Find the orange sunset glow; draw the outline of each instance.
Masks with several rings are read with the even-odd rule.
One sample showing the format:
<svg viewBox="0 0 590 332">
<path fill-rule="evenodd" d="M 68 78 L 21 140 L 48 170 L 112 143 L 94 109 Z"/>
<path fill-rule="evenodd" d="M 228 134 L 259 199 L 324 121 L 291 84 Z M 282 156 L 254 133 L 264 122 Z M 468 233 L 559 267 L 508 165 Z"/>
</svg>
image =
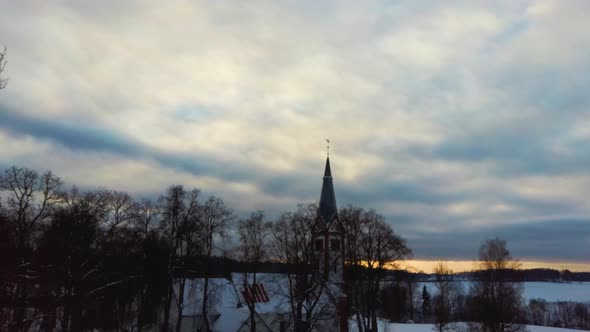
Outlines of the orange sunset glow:
<svg viewBox="0 0 590 332">
<path fill-rule="evenodd" d="M 558 270 L 562 270 L 566 269 L 575 272 L 590 272 L 590 263 L 572 262 L 552 262 L 530 261 L 520 261 L 521 268 L 526 269 L 545 268 Z M 442 260 L 409 260 L 399 264 L 399 267 L 403 269 L 407 269 L 413 272 L 424 271 L 422 272 L 432 273 L 435 267 Z M 447 266 L 455 272 L 464 272 L 478 269 L 477 261 L 457 260 L 451 260 L 449 261 L 443 261 Z"/>
</svg>

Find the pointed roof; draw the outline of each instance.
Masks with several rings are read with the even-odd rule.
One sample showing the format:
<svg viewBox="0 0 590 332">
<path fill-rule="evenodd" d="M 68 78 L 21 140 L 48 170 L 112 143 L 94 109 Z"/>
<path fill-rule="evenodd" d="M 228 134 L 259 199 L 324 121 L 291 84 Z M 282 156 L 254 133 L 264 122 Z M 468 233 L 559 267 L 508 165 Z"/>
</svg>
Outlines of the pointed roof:
<svg viewBox="0 0 590 332">
<path fill-rule="evenodd" d="M 331 171 L 329 158 L 328 156 L 326 163 L 322 186 L 320 199 L 318 212 L 318 216 L 323 224 L 328 228 L 331 223 L 337 216 L 337 208 L 332 176 L 331 175 Z"/>
</svg>

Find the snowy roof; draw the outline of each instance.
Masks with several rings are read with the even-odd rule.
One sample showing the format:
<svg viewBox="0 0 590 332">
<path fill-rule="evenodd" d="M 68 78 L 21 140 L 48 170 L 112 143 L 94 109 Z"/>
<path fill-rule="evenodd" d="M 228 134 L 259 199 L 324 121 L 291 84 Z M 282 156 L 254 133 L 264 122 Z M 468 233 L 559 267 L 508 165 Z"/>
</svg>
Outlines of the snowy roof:
<svg viewBox="0 0 590 332">
<path fill-rule="evenodd" d="M 208 309 L 210 314 L 221 316 L 211 324 L 214 331 L 237 331 L 249 317 L 249 311 L 242 293 L 245 284 L 251 285 L 253 281 L 252 275 L 248 275 L 249 279 L 245 280 L 245 275 L 240 273 L 231 273 L 231 280 L 223 278 L 209 278 L 209 288 L 211 292 Z M 289 312 L 288 301 L 288 276 L 283 274 L 256 274 L 256 283 L 263 285 L 269 298 L 268 302 L 255 303 L 256 311 L 262 319 L 277 316 L 272 314 Z M 183 316 L 200 316 L 202 304 L 202 295 L 204 284 L 204 279 L 188 279 L 185 288 L 183 312 Z"/>
</svg>

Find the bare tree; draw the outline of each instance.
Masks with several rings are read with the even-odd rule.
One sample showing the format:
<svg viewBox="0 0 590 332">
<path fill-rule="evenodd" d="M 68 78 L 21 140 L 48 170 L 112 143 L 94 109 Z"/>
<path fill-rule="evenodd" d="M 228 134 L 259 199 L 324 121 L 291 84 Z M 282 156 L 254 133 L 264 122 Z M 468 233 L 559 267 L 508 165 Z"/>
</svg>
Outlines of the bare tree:
<svg viewBox="0 0 590 332">
<path fill-rule="evenodd" d="M 522 331 L 527 328 L 522 324 L 524 317 L 523 310 L 522 283 L 514 279 L 514 270 L 518 269 L 520 265 L 511 255 L 504 240 L 495 238 L 485 241 L 481 246 L 479 252 L 479 264 L 482 272 L 479 280 L 474 281 L 471 288 L 471 298 L 474 315 L 473 319 L 480 324 L 482 330 L 486 332 L 511 332 Z"/>
<path fill-rule="evenodd" d="M 373 210 L 365 211 L 360 208 L 349 206 L 339 213 L 345 232 L 347 246 L 345 260 L 351 265 L 352 271 L 348 280 L 350 296 L 359 331 L 377 331 L 378 327 L 377 313 L 381 283 L 386 269 L 393 269 L 399 261 L 411 257 L 411 251 L 406 245 L 404 240 L 394 232 L 392 228 L 379 213 Z"/>
<path fill-rule="evenodd" d="M 264 221 L 264 214 L 261 210 L 251 214 L 249 218 L 239 220 L 238 225 L 238 233 L 240 241 L 240 257 L 242 261 L 254 264 L 260 263 L 264 260 L 268 258 L 268 252 L 270 232 L 272 224 Z M 250 313 L 250 331 L 256 332 L 256 302 L 251 300 L 246 302 Z M 254 285 L 257 283 L 257 275 L 254 268 L 254 272 L 248 273 L 244 273 L 243 278 L 243 284 L 245 289 L 248 287 L 250 282 Z"/>
<path fill-rule="evenodd" d="M 81 207 L 85 210 L 101 219 L 106 218 L 107 211 L 104 193 L 104 191 L 93 191 L 81 192 L 78 187 L 73 186 L 67 191 L 61 191 L 57 192 L 58 201 L 57 205 L 60 207 L 72 209 L 76 207 Z"/>
<path fill-rule="evenodd" d="M 40 223 L 48 217 L 50 207 L 58 201 L 57 192 L 63 181 L 49 170 L 40 175 L 37 171 L 30 169 L 13 166 L 4 170 L 0 177 L 0 191 L 6 192 L 6 200 L 7 216 L 12 226 L 16 240 L 17 267 L 15 267 L 18 277 L 11 292 L 11 297 L 24 302 L 28 293 L 27 280 L 34 271 L 30 270 L 31 255 L 34 246 L 33 242 L 35 233 Z M 20 324 L 25 321 L 25 307 L 15 308 L 14 321 Z M 18 331 L 24 327 L 15 327 Z"/>
<path fill-rule="evenodd" d="M 125 192 L 113 191 L 107 191 L 100 192 L 104 199 L 106 216 L 103 220 L 101 225 L 104 229 L 104 237 L 103 241 L 109 240 L 117 227 L 127 225 L 129 224 L 137 218 L 139 206 L 129 194 Z"/>
<path fill-rule="evenodd" d="M 151 228 L 154 227 L 154 223 L 160 215 L 160 209 L 158 205 L 153 201 L 148 199 L 143 199 L 137 206 L 136 216 L 134 222 L 136 229 L 141 233 L 143 237 L 147 236 Z"/>
<path fill-rule="evenodd" d="M 238 233 L 240 241 L 240 248 L 241 252 L 240 257 L 242 261 L 254 263 L 259 263 L 268 258 L 269 254 L 268 249 L 268 244 L 272 223 L 264 221 L 264 212 L 258 211 L 251 214 L 249 218 L 239 220 L 238 225 Z"/>
<path fill-rule="evenodd" d="M 58 199 L 57 193 L 62 183 L 61 179 L 53 174 L 50 170 L 40 174 L 34 170 L 13 166 L 4 170 L 4 172 L 0 177 L 0 190 L 7 192 L 7 205 L 9 217 L 12 217 L 16 224 L 17 240 L 18 248 L 21 250 L 30 245 L 31 238 L 38 223 L 47 217 L 49 207 L 56 203 Z"/>
<path fill-rule="evenodd" d="M 223 251 L 219 244 L 222 240 L 228 236 L 228 227 L 233 215 L 232 211 L 225 205 L 222 199 L 212 196 L 203 205 L 201 214 L 202 230 L 202 236 L 203 254 L 206 259 L 211 259 L 215 253 L 223 254 Z M 203 323 L 202 330 L 205 332 L 210 332 L 210 324 L 208 316 L 208 301 L 214 290 L 209 289 L 209 276 L 205 276 L 204 281 L 201 313 Z"/>
<path fill-rule="evenodd" d="M 201 211 L 197 200 L 201 191 L 197 189 L 188 192 L 180 185 L 176 185 L 170 187 L 165 195 L 160 198 L 162 216 L 161 229 L 171 248 L 168 262 L 169 284 L 169 289 L 165 301 L 163 330 L 169 329 L 170 309 L 174 297 L 177 307 L 177 316 L 176 329 L 180 331 L 184 297 L 185 278 L 179 279 L 178 292 L 178 296 L 175 298 L 174 285 L 174 280 L 172 275 L 173 269 L 173 263 L 176 257 L 184 255 L 187 251 L 187 247 L 184 240 L 191 223 L 196 223 L 199 219 Z"/>
<path fill-rule="evenodd" d="M 274 223 L 272 234 L 273 254 L 276 260 L 287 263 L 317 266 L 319 258 L 313 246 L 317 232 L 314 232 L 315 222 L 317 215 L 317 204 L 300 204 L 296 212 L 287 212 L 280 216 L 278 221 Z M 285 295 L 288 299 L 291 317 L 295 331 L 310 331 L 324 320 L 329 319 L 327 304 L 320 301 L 325 286 L 321 274 L 303 272 L 287 275 L 288 286 Z"/>
<path fill-rule="evenodd" d="M 452 277 L 453 271 L 442 261 L 437 264 L 434 271 L 435 277 L 434 285 L 436 289 L 436 291 L 433 302 L 435 323 L 434 324 L 434 331 L 441 332 L 455 331 L 458 327 L 452 321 L 452 309 L 453 305 L 452 302 L 455 291 L 455 284 Z"/>
<path fill-rule="evenodd" d="M 7 62 L 6 57 L 7 59 L 7 50 L 5 46 L 1 52 L 0 50 L 0 75 L 4 70 Z M 0 76 L 0 89 L 4 89 L 7 83 L 7 79 L 2 79 Z"/>
</svg>

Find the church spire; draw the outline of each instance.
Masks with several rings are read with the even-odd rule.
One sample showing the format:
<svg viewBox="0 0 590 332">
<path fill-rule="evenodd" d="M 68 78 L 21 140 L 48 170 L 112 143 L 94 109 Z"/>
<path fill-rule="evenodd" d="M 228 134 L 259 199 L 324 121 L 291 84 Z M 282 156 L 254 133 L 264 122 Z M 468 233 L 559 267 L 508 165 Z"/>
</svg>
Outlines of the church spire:
<svg viewBox="0 0 590 332">
<path fill-rule="evenodd" d="M 322 223 L 328 228 L 331 223 L 337 216 L 337 208 L 332 176 L 331 171 L 329 156 L 327 156 L 324 174 L 318 213 Z"/>
<path fill-rule="evenodd" d="M 324 178 L 327 177 L 332 177 L 331 173 L 331 169 L 329 160 L 329 156 L 328 155 L 326 162 L 324 174 Z"/>
</svg>

